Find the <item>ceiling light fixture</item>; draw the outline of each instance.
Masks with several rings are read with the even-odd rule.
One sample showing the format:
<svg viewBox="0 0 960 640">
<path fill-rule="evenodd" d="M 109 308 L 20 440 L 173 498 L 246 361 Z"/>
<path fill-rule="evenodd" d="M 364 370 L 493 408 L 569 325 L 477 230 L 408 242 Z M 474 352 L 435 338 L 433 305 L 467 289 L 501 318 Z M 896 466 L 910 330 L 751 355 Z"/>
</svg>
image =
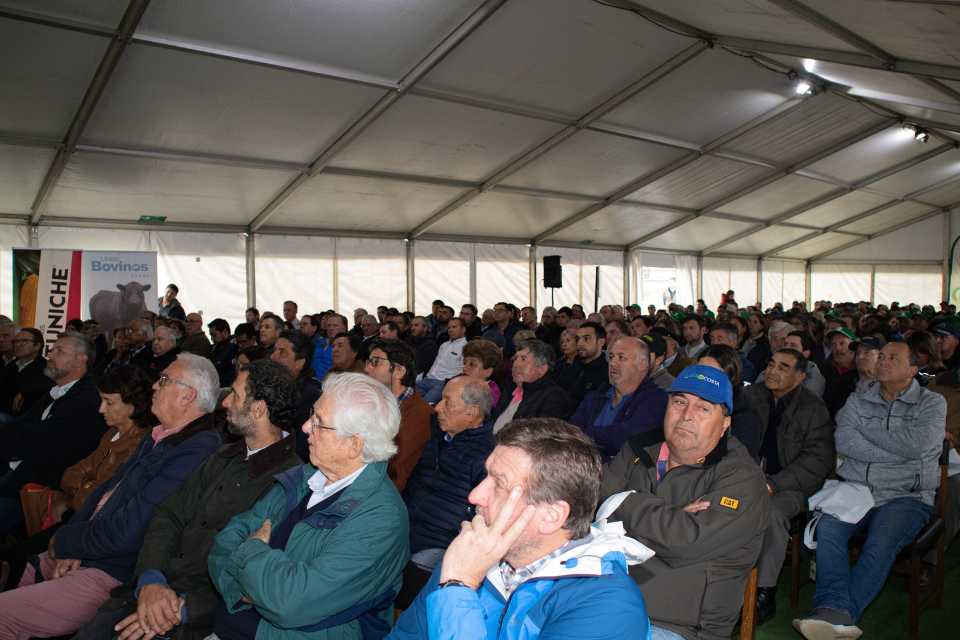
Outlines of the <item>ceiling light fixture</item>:
<svg viewBox="0 0 960 640">
<path fill-rule="evenodd" d="M 794 89 L 797 96 L 798 95 L 809 95 L 813 93 L 813 87 L 809 81 L 801 79 L 797 81 Z"/>
<path fill-rule="evenodd" d="M 926 130 L 916 125 L 910 124 L 905 124 L 901 127 L 905 137 L 911 137 L 918 142 L 925 143 L 929 141 L 929 132 Z"/>
</svg>

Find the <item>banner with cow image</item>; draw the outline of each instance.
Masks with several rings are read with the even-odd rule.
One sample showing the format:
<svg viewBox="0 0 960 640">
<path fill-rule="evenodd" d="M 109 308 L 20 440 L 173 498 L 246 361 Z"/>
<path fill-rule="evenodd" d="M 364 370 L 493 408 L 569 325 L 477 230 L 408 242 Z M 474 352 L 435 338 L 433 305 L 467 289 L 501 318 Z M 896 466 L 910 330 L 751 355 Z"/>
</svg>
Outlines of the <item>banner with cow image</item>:
<svg viewBox="0 0 960 640">
<path fill-rule="evenodd" d="M 14 249 L 13 291 L 14 295 L 14 321 L 21 326 L 38 328 L 43 334 L 46 346 L 51 346 L 65 329 L 67 322 L 74 319 L 95 319 L 110 342 L 115 328 L 127 325 L 145 310 L 158 312 L 157 273 L 156 252 L 90 251 L 43 249 Z"/>
<path fill-rule="evenodd" d="M 154 252 L 96 251 L 83 251 L 83 298 L 86 302 L 83 319 L 92 318 L 98 322 L 108 341 L 112 341 L 112 333 L 115 328 L 126 326 L 133 320 L 140 317 L 144 310 L 158 312 L 157 258 Z"/>
</svg>

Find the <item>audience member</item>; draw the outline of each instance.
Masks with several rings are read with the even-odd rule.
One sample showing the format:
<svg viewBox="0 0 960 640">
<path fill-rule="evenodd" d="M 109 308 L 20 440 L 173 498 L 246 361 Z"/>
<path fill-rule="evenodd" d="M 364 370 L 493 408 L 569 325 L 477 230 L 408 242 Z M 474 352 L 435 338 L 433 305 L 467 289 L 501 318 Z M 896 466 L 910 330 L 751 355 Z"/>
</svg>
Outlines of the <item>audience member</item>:
<svg viewBox="0 0 960 640">
<path fill-rule="evenodd" d="M 462 521 L 471 519 L 475 512 L 467 497 L 486 475 L 484 464 L 493 447 L 492 425 L 489 419 L 492 403 L 488 388 L 479 380 L 465 376 L 452 379 L 443 390 L 443 397 L 436 407 L 439 428 L 435 426 L 404 492 L 410 523 L 410 562 L 404 572 L 404 584 L 396 606 L 407 608 L 428 580 L 450 542 L 458 535 Z"/>
<path fill-rule="evenodd" d="M 153 356 L 147 368 L 148 373 L 155 379 L 173 362 L 177 359 L 180 352 L 178 344 L 182 337 L 179 328 L 173 324 L 165 324 L 156 328 L 152 344 L 152 352 Z"/>
<path fill-rule="evenodd" d="M 136 319 L 130 322 L 127 338 L 129 345 L 129 350 L 128 363 L 149 370 L 150 364 L 153 358 L 153 354 L 152 347 L 154 335 L 154 329 L 152 324 L 148 321 L 141 319 Z"/>
<path fill-rule="evenodd" d="M 272 353 L 276 342 L 280 335 L 282 329 L 280 319 L 273 315 L 262 317 L 259 324 L 259 342 L 268 352 Z"/>
<path fill-rule="evenodd" d="M 263 359 L 241 369 L 223 403 L 227 413 L 227 428 L 238 440 L 219 449 L 169 498 L 158 506 L 146 532 L 131 580 L 113 591 L 110 598 L 76 636 L 77 640 L 97 640 L 114 637 L 115 627 L 120 638 L 148 637 L 152 634 L 179 637 L 204 637 L 213 631 L 213 615 L 220 597 L 207 577 L 207 557 L 215 535 L 233 516 L 246 510 L 274 484 L 274 476 L 301 463 L 294 450 L 293 437 L 283 435 L 282 425 L 288 424 L 295 406 L 296 390 L 294 378 L 284 366 Z"/>
<path fill-rule="evenodd" d="M 463 373 L 463 359 L 462 352 L 466 343 L 464 326 L 461 318 L 453 318 L 448 321 L 447 328 L 449 339 L 440 345 L 434 363 L 428 372 L 422 376 L 417 384 L 417 390 L 429 404 L 436 404 L 440 399 L 445 381 Z"/>
<path fill-rule="evenodd" d="M 329 314 L 325 317 L 321 330 L 313 337 L 314 351 L 311 366 L 317 379 L 322 380 L 333 365 L 333 343 L 336 336 L 347 332 L 347 319 L 339 314 Z"/>
<path fill-rule="evenodd" d="M 361 338 L 355 334 L 343 333 L 334 336 L 332 352 L 332 364 L 326 375 L 337 373 L 362 373 L 364 369 L 364 362 L 359 359 L 359 355 L 361 347 Z"/>
<path fill-rule="evenodd" d="M 666 356 L 667 344 L 665 339 L 660 334 L 642 334 L 639 336 L 633 336 L 639 338 L 646 343 L 652 358 L 650 378 L 658 387 L 665 391 L 669 389 L 675 379 L 664 365 L 664 361 Z"/>
<path fill-rule="evenodd" d="M 933 328 L 932 333 L 939 338 L 939 356 L 946 370 L 953 370 L 960 367 L 960 336 L 960 326 L 951 322 L 944 322 Z"/>
<path fill-rule="evenodd" d="M 721 322 L 713 325 L 709 331 L 710 345 L 725 345 L 737 350 L 739 347 L 739 333 L 737 327 L 731 323 Z M 757 379 L 757 373 L 749 359 L 745 355 L 741 354 L 741 379 L 751 381 Z M 701 354 L 707 349 L 703 349 Z"/>
<path fill-rule="evenodd" d="M 401 573 L 409 558 L 407 510 L 386 474 L 387 460 L 397 451 L 393 441 L 399 428 L 400 412 L 393 392 L 364 374 L 328 375 L 310 418 L 301 428 L 309 434 L 310 462 L 279 475 L 279 484 L 247 511 L 234 517 L 216 536 L 208 558 L 209 575 L 222 600 L 214 619 L 214 633 L 220 638 L 235 640 L 307 634 L 325 628 L 324 637 L 362 637 L 361 628 L 384 635 L 392 621 L 392 601 L 401 583 Z"/>
<path fill-rule="evenodd" d="M 462 305 L 459 316 L 466 328 L 466 339 L 470 341 L 480 337 L 483 332 L 482 322 L 478 316 L 478 312 L 475 305 L 468 303 Z"/>
<path fill-rule="evenodd" d="M 567 393 L 559 386 L 549 374 L 553 358 L 552 350 L 548 345 L 538 340 L 529 340 L 520 344 L 514 359 L 511 373 L 514 386 L 510 402 L 499 415 L 493 428 L 495 434 L 515 419 L 538 417 L 566 417 L 572 409 Z"/>
<path fill-rule="evenodd" d="M 300 324 L 298 318 L 298 307 L 297 303 L 291 300 L 286 300 L 283 304 L 282 309 L 284 329 L 292 331 L 300 331 Z"/>
<path fill-rule="evenodd" d="M 0 366 L 5 366 L 11 363 L 15 360 L 13 340 L 17 332 L 17 327 L 7 318 L 5 322 L 0 323 Z"/>
<path fill-rule="evenodd" d="M 608 519 L 623 521 L 627 534 L 651 548 L 657 555 L 630 571 L 643 593 L 656 638 L 729 638 L 740 614 L 745 582 L 759 555 L 763 534 L 768 521 L 769 501 L 763 475 L 745 448 L 734 438 L 727 437 L 732 409 L 732 387 L 724 374 L 711 367 L 693 365 L 684 370 L 671 388 L 663 424 L 665 441 L 647 446 L 635 445 L 631 439 L 605 470 L 601 487 L 601 498 L 620 502 Z"/>
<path fill-rule="evenodd" d="M 436 341 L 429 333 L 429 325 L 424 317 L 420 316 L 416 316 L 411 320 L 410 331 L 408 341 L 415 351 L 417 367 L 417 375 L 426 374 L 433 365 L 438 351 L 438 347 Z"/>
<path fill-rule="evenodd" d="M 0 411 L 15 416 L 28 412 L 34 405 L 47 395 L 53 384 L 52 380 L 44 374 L 47 362 L 42 355 L 43 347 L 43 335 L 39 330 L 32 328 L 25 328 L 17 332 L 13 340 L 14 360 L 4 367 L 0 387 Z"/>
<path fill-rule="evenodd" d="M 606 345 L 608 352 L 616 340 L 624 336 L 630 336 L 631 332 L 630 328 L 625 321 L 618 319 L 607 321 L 604 326 L 606 335 Z"/>
<path fill-rule="evenodd" d="M 628 438 L 651 432 L 657 434 L 652 441 L 662 441 L 661 430 L 667 403 L 667 394 L 649 377 L 655 359 L 646 342 L 638 338 L 624 337 L 617 341 L 608 352 L 610 388 L 589 392 L 570 418 L 570 422 L 580 427 L 596 444 L 605 463 L 616 456 Z"/>
<path fill-rule="evenodd" d="M 491 378 L 502 362 L 501 350 L 493 342 L 483 339 L 475 339 L 467 342 L 463 350 L 463 371 L 464 375 L 485 381 L 489 386 L 494 407 L 498 407 L 501 400 L 501 390 L 499 384 Z"/>
<path fill-rule="evenodd" d="M 801 352 L 788 348 L 783 348 L 774 353 L 765 373 L 764 381 L 748 388 L 744 393 L 746 399 L 761 417 L 763 427 L 760 453 L 761 467 L 766 475 L 767 490 L 771 498 L 770 521 L 765 531 L 763 545 L 758 564 L 758 624 L 762 624 L 776 615 L 776 586 L 790 537 L 790 520 L 807 509 L 807 499 L 819 490 L 836 465 L 833 435 L 834 425 L 824 402 L 813 392 L 804 386 L 806 360 Z"/>
<path fill-rule="evenodd" d="M 221 318 L 216 318 L 207 325 L 213 345 L 209 356 L 218 373 L 221 388 L 230 387 L 236 375 L 235 365 L 234 361 L 239 351 L 238 346 L 231 339 L 231 333 L 229 323 Z"/>
<path fill-rule="evenodd" d="M 400 425 L 395 441 L 397 452 L 389 461 L 387 473 L 401 494 L 409 477 L 417 463 L 430 436 L 430 421 L 434 410 L 414 389 L 416 374 L 415 354 L 410 346 L 398 340 L 381 340 L 372 342 L 370 354 L 365 366 L 365 373 L 385 385 L 396 396 L 400 409 Z"/>
<path fill-rule="evenodd" d="M 845 403 L 850 394 L 855 390 L 857 379 L 857 371 L 855 363 L 855 353 L 851 349 L 851 343 L 857 339 L 856 334 L 850 329 L 846 327 L 840 327 L 826 333 L 830 342 L 831 352 L 826 364 L 823 373 L 826 383 L 826 387 L 823 398 L 830 412 L 831 416 L 835 416 Z"/>
<path fill-rule="evenodd" d="M 604 391 L 608 388 L 609 384 L 607 361 L 603 350 L 606 343 L 606 334 L 602 326 L 596 323 L 585 322 L 576 329 L 577 358 L 576 365 L 577 374 L 571 385 L 564 388 L 570 398 L 571 406 L 578 406 L 589 392 L 597 390 Z"/>
<path fill-rule="evenodd" d="M 553 373 L 554 381 L 562 388 L 566 390 L 573 387 L 580 373 L 577 363 L 577 342 L 575 329 L 565 329 L 559 335 L 557 352 L 559 356 L 556 360 Z M 550 344 L 546 339 L 540 341 Z"/>
<path fill-rule="evenodd" d="M 185 326 L 185 335 L 180 346 L 181 352 L 190 353 L 204 357 L 209 357 L 211 350 L 211 343 L 204 331 L 202 317 L 197 313 L 190 313 L 186 315 Z"/>
<path fill-rule="evenodd" d="M 836 471 L 842 480 L 868 485 L 875 505 L 857 522 L 851 524 L 829 514 L 821 516 L 816 528 L 816 556 L 817 578 L 811 613 L 805 618 L 794 620 L 794 627 L 810 640 L 828 637 L 859 637 L 862 632 L 857 625 L 864 611 L 882 589 L 899 550 L 910 542 L 931 517 L 935 492 L 939 482 L 938 463 L 945 431 L 946 402 L 942 396 L 920 386 L 914 378 L 919 367 L 917 357 L 904 342 L 886 344 L 880 353 L 877 369 L 877 384 L 862 393 L 853 393 L 837 415 L 836 450 L 844 459 Z M 856 532 L 866 532 L 866 540 L 853 567 L 849 566 L 848 541 Z"/>
<path fill-rule="evenodd" d="M 192 354 L 181 354 L 154 385 L 152 409 L 160 424 L 154 428 L 150 437 L 144 437 L 126 464 L 110 479 L 90 494 L 79 511 L 65 524 L 60 527 L 50 542 L 50 550 L 28 566 L 17 589 L 0 594 L 0 637 L 58 636 L 73 632 L 92 619 L 111 591 L 130 579 L 143 537 L 156 506 L 177 490 L 221 443 L 211 415 L 219 392 L 216 370 L 209 361 Z"/>
<path fill-rule="evenodd" d="M 174 319 L 181 321 L 185 320 L 186 316 L 185 312 L 177 297 L 179 293 L 179 288 L 172 283 L 167 285 L 163 296 L 159 298 L 159 317 Z"/>
<path fill-rule="evenodd" d="M 253 324 L 245 322 L 237 325 L 234 330 L 234 339 L 239 351 L 241 350 L 258 345 L 258 331 Z"/>
<path fill-rule="evenodd" d="M 866 391 L 876 383 L 876 369 L 879 358 L 880 351 L 886 343 L 882 338 L 866 337 L 856 341 L 855 362 L 857 373 L 857 380 L 855 391 L 859 393 Z"/>
<path fill-rule="evenodd" d="M 730 415 L 731 419 L 730 434 L 738 439 L 748 451 L 753 458 L 759 461 L 759 455 L 763 433 L 763 424 L 759 413 L 751 404 L 745 396 L 745 390 L 749 387 L 744 386 L 740 373 L 741 355 L 738 351 L 726 345 L 712 345 L 699 357 L 698 364 L 711 366 L 723 371 L 731 383 L 733 395 L 733 411 Z"/>
<path fill-rule="evenodd" d="M 627 565 L 637 562 L 635 541 L 612 532 L 594 532 L 590 525 L 596 510 L 601 463 L 594 445 L 577 429 L 557 419 L 517 420 L 497 435 L 497 446 L 486 462 L 488 475 L 468 496 L 478 515 L 464 525 L 445 553 L 441 565 L 410 607 L 401 616 L 389 638 L 396 640 L 432 637 L 499 637 L 503 623 L 508 620 L 512 636 L 622 638 L 626 632 L 641 638 L 649 637 L 649 622 L 640 590 L 628 579 Z"/>
<path fill-rule="evenodd" d="M 683 321 L 681 326 L 683 341 L 684 339 L 683 355 L 691 361 L 695 361 L 699 356 L 707 347 L 704 337 L 707 331 L 707 328 L 703 317 L 698 315 L 689 315 Z"/>
<path fill-rule="evenodd" d="M 260 314 L 259 310 L 255 307 L 248 307 L 245 312 L 245 323 L 251 325 L 254 329 L 258 329 L 260 318 Z"/>
<path fill-rule="evenodd" d="M 14 423 L 0 426 L 0 462 L 8 469 L 0 477 L 0 534 L 11 534 L 22 524 L 22 515 L 19 491 L 28 482 L 56 488 L 65 470 L 94 451 L 107 427 L 98 410 L 101 401 L 95 383 L 89 371 L 94 355 L 94 346 L 81 334 L 63 333 L 49 351 L 44 374 L 55 383 L 47 395 Z"/>
<path fill-rule="evenodd" d="M 505 346 L 503 355 L 505 359 L 510 359 L 515 352 L 515 348 L 513 338 L 519 327 L 512 320 L 512 315 L 508 307 L 506 302 L 499 302 L 494 305 L 494 314 L 495 324 L 485 330 L 482 336 L 485 339 L 491 339 L 490 333 L 496 332 L 502 336 Z"/>
<path fill-rule="evenodd" d="M 309 458 L 306 434 L 297 428 L 308 419 L 314 403 L 322 391 L 321 382 L 315 378 L 309 364 L 312 359 L 313 346 L 311 341 L 299 331 L 284 330 L 275 343 L 269 359 L 284 366 L 294 377 L 297 388 L 295 404 L 289 423 L 281 426 L 294 433 L 297 454 L 305 461 Z"/>
</svg>

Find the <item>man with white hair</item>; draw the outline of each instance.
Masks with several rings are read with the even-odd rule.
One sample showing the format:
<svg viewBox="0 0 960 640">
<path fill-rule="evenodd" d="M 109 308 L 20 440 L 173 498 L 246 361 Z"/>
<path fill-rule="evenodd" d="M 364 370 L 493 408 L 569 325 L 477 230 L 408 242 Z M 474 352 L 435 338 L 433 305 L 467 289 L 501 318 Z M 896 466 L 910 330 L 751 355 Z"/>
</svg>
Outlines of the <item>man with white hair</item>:
<svg viewBox="0 0 960 640">
<path fill-rule="evenodd" d="M 140 444 L 124 466 L 110 479 L 90 494 L 79 511 L 57 530 L 46 553 L 32 559 L 17 589 L 0 594 L 0 638 L 50 637 L 71 634 L 94 617 L 98 609 L 109 597 L 110 591 L 131 578 L 144 535 L 156 507 L 176 491 L 221 444 L 212 415 L 219 393 L 219 376 L 210 360 L 191 354 L 182 354 L 163 373 L 153 387 L 152 411 L 160 423 Z"/>
<path fill-rule="evenodd" d="M 156 328 L 152 344 L 153 357 L 148 367 L 148 371 L 154 379 L 162 373 L 169 365 L 175 361 L 180 353 L 178 345 L 183 336 L 179 327 L 173 324 L 164 324 Z"/>
<path fill-rule="evenodd" d="M 301 428 L 308 436 L 310 462 L 278 475 L 278 484 L 250 510 L 233 518 L 216 537 L 208 559 L 209 573 L 224 602 L 215 617 L 214 634 L 222 639 L 360 637 L 369 633 L 385 634 L 392 621 L 392 606 L 409 553 L 407 512 L 387 473 L 387 460 L 396 453 L 395 439 L 401 418 L 395 395 L 383 384 L 364 374 L 345 373 L 328 376 L 313 412 Z"/>
</svg>

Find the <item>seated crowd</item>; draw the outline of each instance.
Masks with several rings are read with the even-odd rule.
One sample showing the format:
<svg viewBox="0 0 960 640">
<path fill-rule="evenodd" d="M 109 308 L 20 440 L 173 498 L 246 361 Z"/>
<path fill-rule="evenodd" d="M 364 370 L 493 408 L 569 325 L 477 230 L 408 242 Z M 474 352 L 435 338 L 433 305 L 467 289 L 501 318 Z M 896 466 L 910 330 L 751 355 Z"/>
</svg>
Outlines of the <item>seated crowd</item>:
<svg viewBox="0 0 960 640">
<path fill-rule="evenodd" d="M 158 307 L 105 337 L 94 321 L 73 320 L 46 353 L 41 332 L 0 321 L 0 640 L 48 637 L 136 640 L 153 638 L 431 638 L 568 635 L 586 638 L 728 639 L 739 622 L 747 577 L 757 568 L 757 624 L 776 616 L 776 590 L 794 523 L 836 479 L 864 488 L 869 502 L 816 514 L 816 582 L 811 611 L 792 624 L 808 640 L 860 637 L 859 622 L 886 582 L 897 555 L 931 521 L 945 439 L 955 457 L 960 436 L 960 319 L 946 302 L 941 309 L 826 302 L 740 309 L 731 290 L 717 307 L 605 307 L 587 316 L 579 305 L 537 310 L 501 302 L 481 313 L 470 303 L 456 311 L 437 299 L 426 317 L 385 307 L 354 310 L 352 321 L 333 310 L 301 317 L 295 301 L 284 302 L 281 316 L 251 308 L 234 331 L 224 319 L 204 320 L 183 309 L 171 284 Z M 949 481 L 946 541 L 958 533 L 959 474 Z M 855 534 L 865 540 L 851 567 L 847 544 Z"/>
</svg>

